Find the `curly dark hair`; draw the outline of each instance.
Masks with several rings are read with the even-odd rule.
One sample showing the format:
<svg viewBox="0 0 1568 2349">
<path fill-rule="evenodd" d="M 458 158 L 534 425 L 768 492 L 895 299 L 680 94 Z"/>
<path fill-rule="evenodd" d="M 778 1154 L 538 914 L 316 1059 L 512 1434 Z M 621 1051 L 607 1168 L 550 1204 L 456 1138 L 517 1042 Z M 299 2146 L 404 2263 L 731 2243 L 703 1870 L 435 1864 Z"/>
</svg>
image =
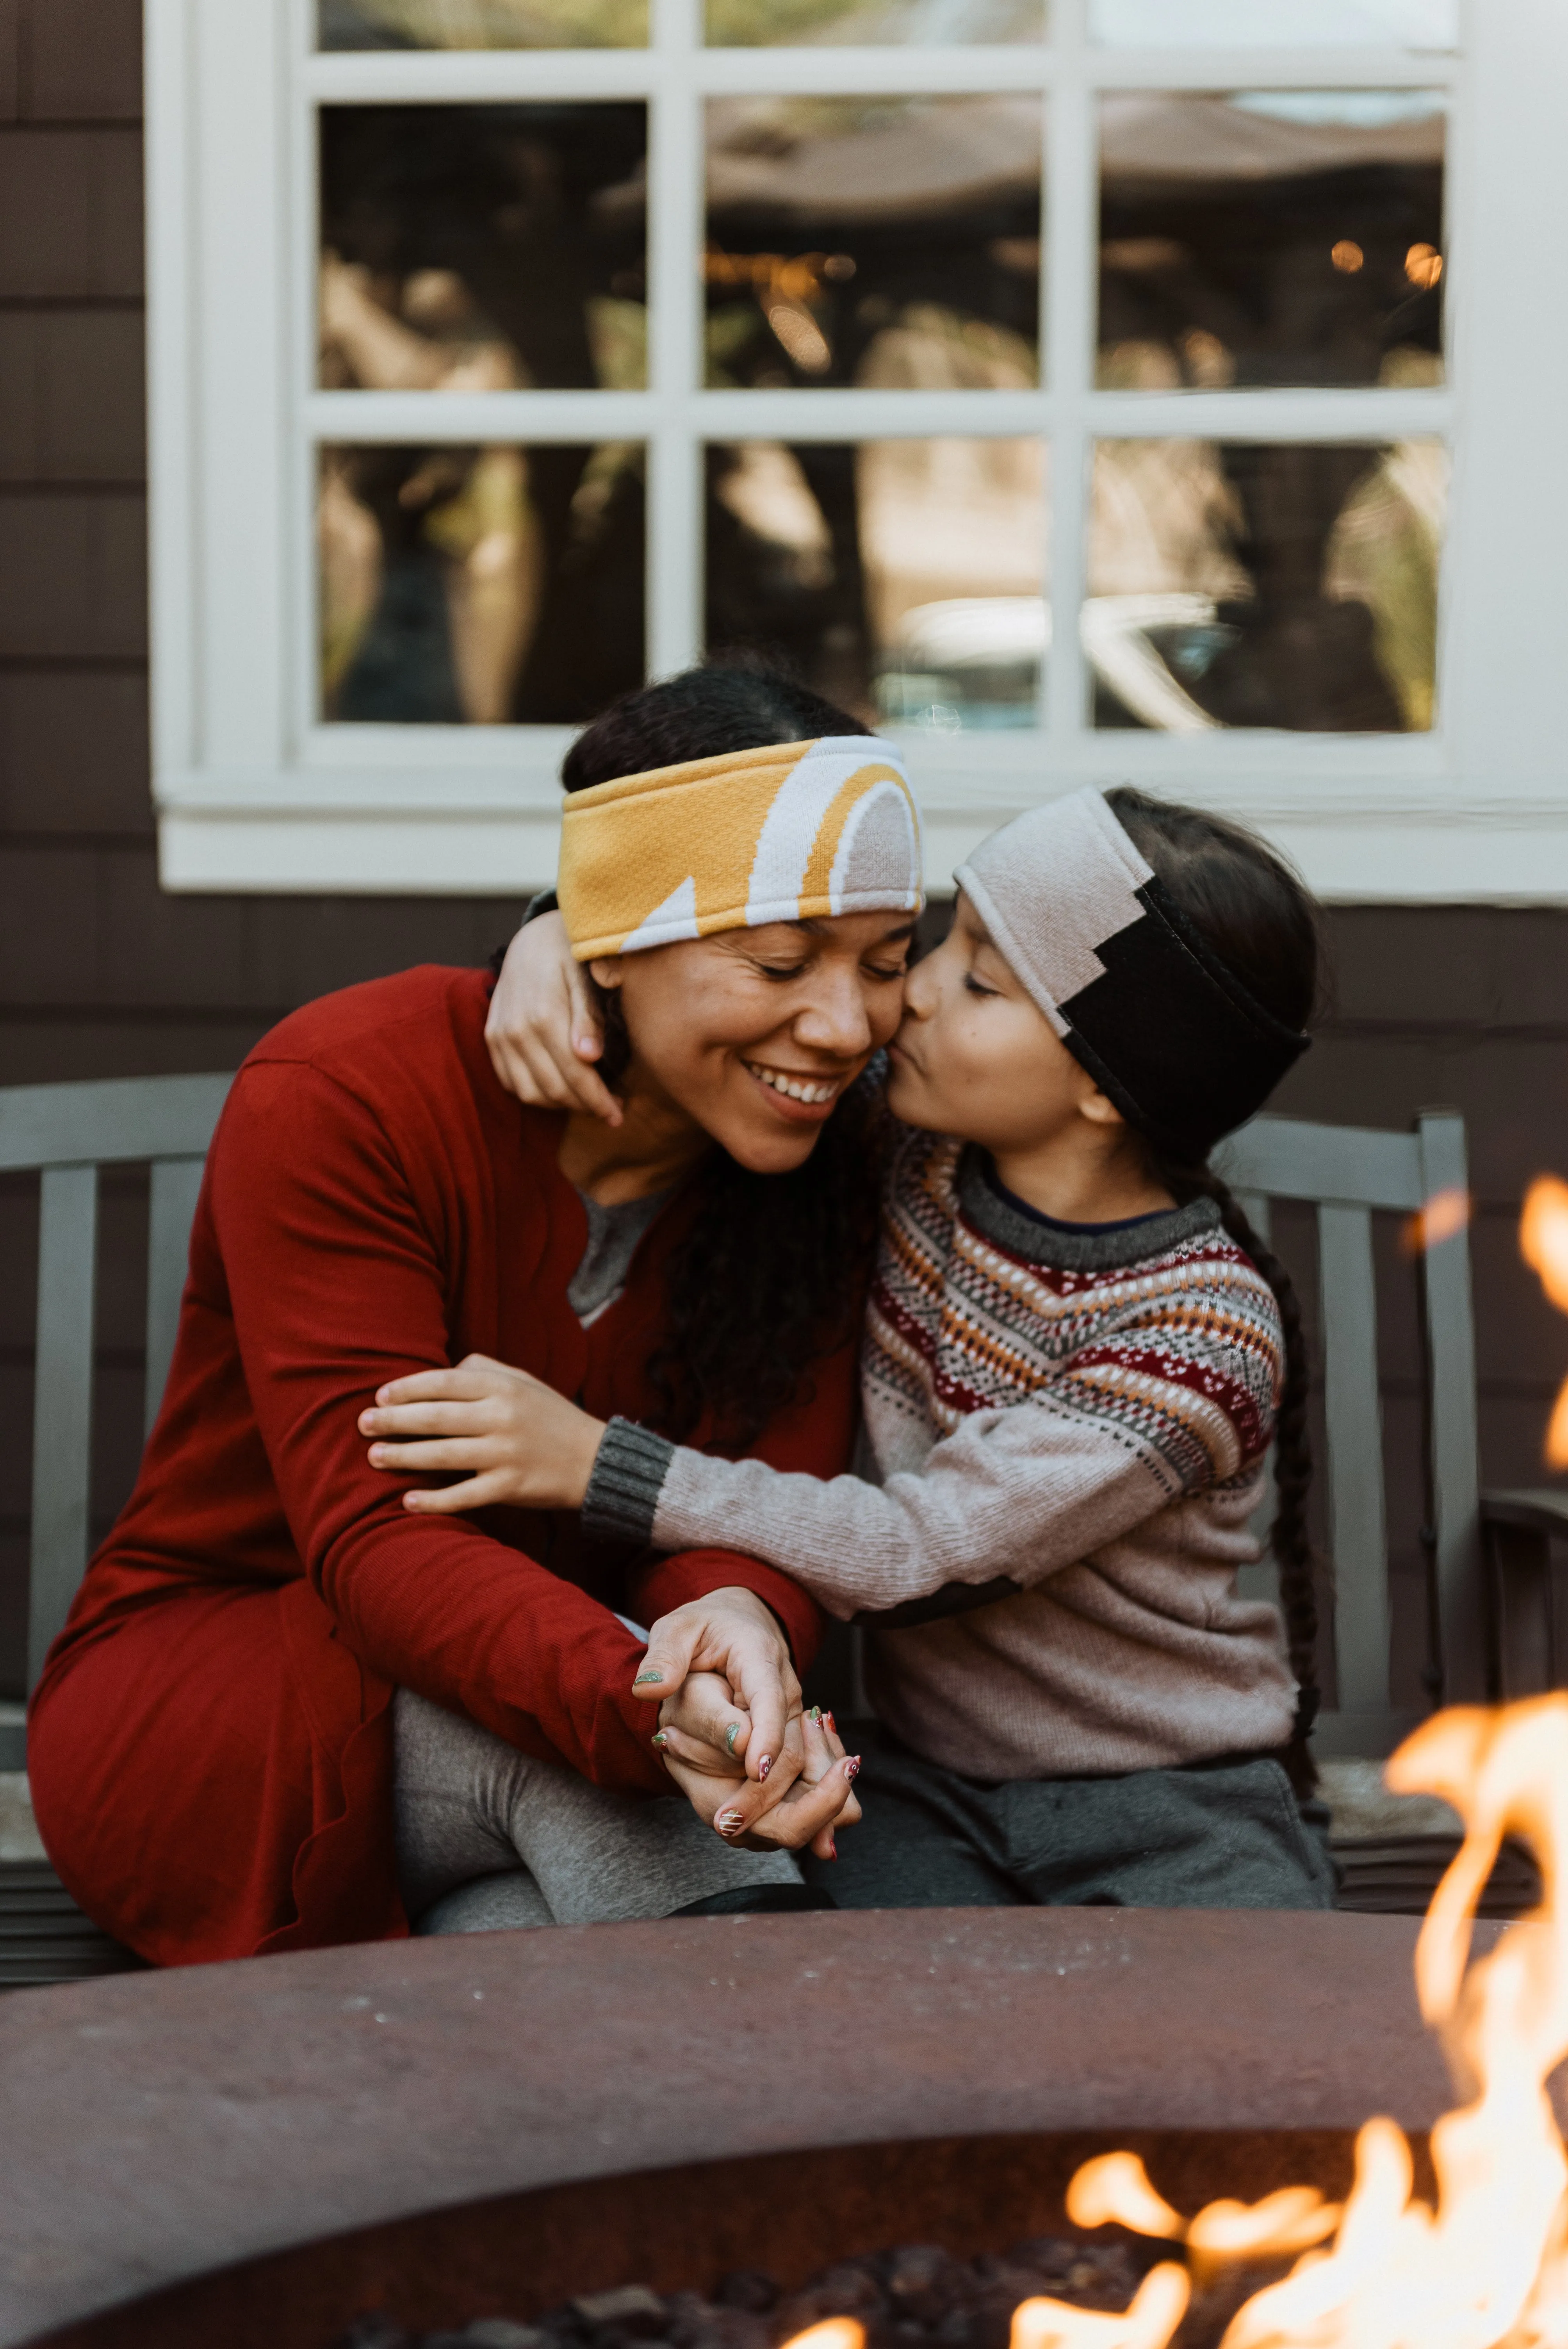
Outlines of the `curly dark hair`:
<svg viewBox="0 0 1568 2349">
<path fill-rule="evenodd" d="M 862 1081 L 842 1097 L 807 1160 L 787 1174 L 756 1174 L 716 1146 L 694 1177 L 697 1196 L 690 1228 L 670 1258 L 665 1337 L 647 1366 L 664 1434 L 684 1441 L 706 1423 L 717 1444 L 743 1450 L 778 1411 L 806 1392 L 811 1362 L 856 1335 L 874 1250 L 882 1114 L 878 1086 Z M 625 696 L 586 729 L 569 750 L 561 773 L 567 793 L 639 771 L 773 743 L 870 732 L 869 729 L 779 669 L 746 656 L 729 656 Z M 606 1032 L 600 1072 L 614 1090 L 630 1060 L 630 1047 L 618 995 L 596 988 Z"/>
<path fill-rule="evenodd" d="M 1221 819 L 1122 786 L 1105 794 L 1119 821 L 1174 900 L 1226 966 L 1274 1017 L 1299 1031 L 1308 1026 L 1318 999 L 1320 949 L 1317 920 L 1312 899 L 1286 866 L 1254 835 Z M 1299 1792 L 1310 1792 L 1316 1780 L 1306 1743 L 1318 1709 L 1316 1571 L 1305 1517 L 1312 1464 L 1307 1416 L 1310 1369 L 1300 1307 L 1288 1271 L 1256 1232 L 1224 1181 L 1208 1165 L 1179 1164 L 1153 1154 L 1155 1171 L 1179 1202 L 1207 1195 L 1218 1206 L 1225 1230 L 1249 1256 L 1276 1297 L 1284 1339 L 1284 1374 L 1275 1418 L 1274 1462 L 1277 1500 L 1269 1542 L 1278 1567 L 1281 1604 L 1298 1696 L 1294 1738 L 1284 1760 Z"/>
</svg>

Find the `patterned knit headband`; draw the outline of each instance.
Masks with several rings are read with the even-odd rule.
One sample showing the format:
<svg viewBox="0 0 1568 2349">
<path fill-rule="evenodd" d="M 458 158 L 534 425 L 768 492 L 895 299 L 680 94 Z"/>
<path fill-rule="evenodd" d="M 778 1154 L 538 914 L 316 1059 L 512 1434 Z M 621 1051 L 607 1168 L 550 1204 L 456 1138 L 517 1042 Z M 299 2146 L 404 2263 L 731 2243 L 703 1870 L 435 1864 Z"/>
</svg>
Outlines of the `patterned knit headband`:
<svg viewBox="0 0 1568 2349">
<path fill-rule="evenodd" d="M 557 892 L 576 959 L 634 952 L 721 931 L 871 911 L 916 913 L 923 903 L 918 816 L 899 750 L 877 737 L 850 736 L 753 749 L 614 780 L 571 795 L 564 809 Z"/>
<path fill-rule="evenodd" d="M 1021 816 L 987 839 L 955 876 L 1006 962 L 1065 1043 L 1132 1125 L 1180 1161 L 1202 1162 L 1217 1141 L 1256 1112 L 1311 1040 L 1276 1019 L 1218 957 L 1171 898 L 1098 791 L 1086 790 Z"/>
</svg>

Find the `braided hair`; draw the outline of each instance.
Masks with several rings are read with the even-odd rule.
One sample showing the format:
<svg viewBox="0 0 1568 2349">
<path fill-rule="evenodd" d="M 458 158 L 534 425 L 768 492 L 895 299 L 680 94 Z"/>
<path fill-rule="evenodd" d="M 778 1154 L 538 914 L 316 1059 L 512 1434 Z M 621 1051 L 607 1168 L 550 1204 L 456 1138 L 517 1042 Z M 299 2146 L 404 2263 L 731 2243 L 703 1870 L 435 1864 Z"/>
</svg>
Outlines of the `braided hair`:
<svg viewBox="0 0 1568 2349">
<path fill-rule="evenodd" d="M 1295 1029 L 1306 1028 L 1319 991 L 1319 939 L 1313 901 L 1289 870 L 1261 841 L 1242 828 L 1196 810 L 1160 802 L 1130 786 L 1105 794 L 1119 821 L 1188 919 L 1223 962 L 1271 1013 Z M 1183 1164 L 1151 1153 L 1152 1171 L 1181 1205 L 1201 1195 L 1215 1202 L 1225 1231 L 1251 1259 L 1274 1295 L 1284 1334 L 1284 1377 L 1275 1416 L 1274 1462 L 1277 1502 L 1269 1543 L 1278 1568 L 1281 1605 L 1298 1697 L 1293 1739 L 1283 1758 L 1299 1792 L 1309 1793 L 1316 1780 L 1306 1743 L 1320 1703 L 1316 1662 L 1318 1620 L 1314 1558 L 1305 1515 L 1312 1469 L 1308 1421 L 1310 1368 L 1299 1302 L 1286 1268 L 1260 1237 L 1222 1178 L 1207 1164 Z"/>
</svg>

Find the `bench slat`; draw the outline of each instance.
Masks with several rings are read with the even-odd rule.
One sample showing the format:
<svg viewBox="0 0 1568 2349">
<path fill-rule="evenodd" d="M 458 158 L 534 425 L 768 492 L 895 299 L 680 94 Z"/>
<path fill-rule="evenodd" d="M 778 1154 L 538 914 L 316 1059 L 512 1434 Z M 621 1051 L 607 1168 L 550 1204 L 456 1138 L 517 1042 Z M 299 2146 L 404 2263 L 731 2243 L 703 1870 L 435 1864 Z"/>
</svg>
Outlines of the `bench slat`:
<svg viewBox="0 0 1568 2349">
<path fill-rule="evenodd" d="M 191 1229 L 204 1170 L 204 1158 L 192 1157 L 154 1163 L 150 1175 L 145 1393 L 145 1431 L 150 1434 L 160 1406 L 174 1348 L 187 1268 Z"/>
<path fill-rule="evenodd" d="M 42 1175 L 36 1371 L 29 1624 L 29 1687 L 36 1683 L 48 1646 L 62 1626 L 86 1568 L 88 1543 L 91 1408 L 98 1180 L 96 1166 L 50 1169 Z"/>
</svg>

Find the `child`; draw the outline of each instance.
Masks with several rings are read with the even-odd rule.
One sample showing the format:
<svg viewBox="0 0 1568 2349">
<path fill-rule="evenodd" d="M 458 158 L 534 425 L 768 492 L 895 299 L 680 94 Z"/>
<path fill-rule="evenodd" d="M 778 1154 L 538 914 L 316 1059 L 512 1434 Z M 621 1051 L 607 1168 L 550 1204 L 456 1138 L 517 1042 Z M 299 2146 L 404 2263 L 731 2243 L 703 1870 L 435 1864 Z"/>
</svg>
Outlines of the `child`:
<svg viewBox="0 0 1568 2349">
<path fill-rule="evenodd" d="M 895 1130 L 861 1365 L 866 1476 L 822 1480 L 696 1452 L 620 1419 L 604 1425 L 500 1365 L 421 1375 L 385 1392 L 405 1433 L 434 1432 L 420 1402 L 489 1381 L 469 1423 L 449 1402 L 438 1423 L 460 1438 L 384 1464 L 469 1469 L 465 1485 L 407 1496 L 416 1508 L 581 1505 L 590 1531 L 660 1549 L 715 1544 L 758 1555 L 789 1572 L 831 1613 L 866 1625 L 866 1682 L 881 1729 L 864 1761 L 865 1822 L 833 1876 L 841 1906 L 1073 1902 L 1175 1906 L 1331 1907 L 1331 1868 L 1292 1795 L 1313 1714 L 1315 1621 L 1305 1526 L 1305 1361 L 1291 1287 L 1206 1162 L 1215 1143 L 1255 1112 L 1304 1050 L 1317 973 L 1314 914 L 1303 889 L 1262 843 L 1234 826 L 1129 792 L 1083 792 L 1005 826 L 962 868 L 953 931 L 910 975 L 886 1092 Z M 1274 1608 L 1236 1597 L 1273 1441 L 1279 1492 L 1273 1530 L 1291 1660 Z"/>
</svg>

